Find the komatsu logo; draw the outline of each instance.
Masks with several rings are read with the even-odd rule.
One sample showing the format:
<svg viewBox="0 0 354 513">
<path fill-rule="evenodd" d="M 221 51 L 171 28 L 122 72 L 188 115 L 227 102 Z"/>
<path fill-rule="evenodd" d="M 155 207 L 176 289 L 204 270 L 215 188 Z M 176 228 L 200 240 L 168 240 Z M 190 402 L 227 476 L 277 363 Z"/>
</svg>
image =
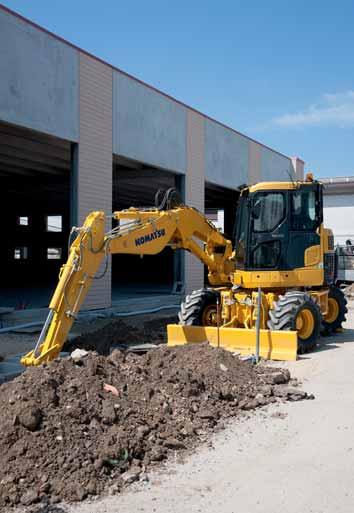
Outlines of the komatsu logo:
<svg viewBox="0 0 354 513">
<path fill-rule="evenodd" d="M 135 245 L 138 246 L 142 245 L 148 242 L 150 242 L 161 237 L 165 236 L 165 229 L 160 229 L 162 230 L 157 230 L 151 233 L 141 237 L 135 239 Z"/>
</svg>

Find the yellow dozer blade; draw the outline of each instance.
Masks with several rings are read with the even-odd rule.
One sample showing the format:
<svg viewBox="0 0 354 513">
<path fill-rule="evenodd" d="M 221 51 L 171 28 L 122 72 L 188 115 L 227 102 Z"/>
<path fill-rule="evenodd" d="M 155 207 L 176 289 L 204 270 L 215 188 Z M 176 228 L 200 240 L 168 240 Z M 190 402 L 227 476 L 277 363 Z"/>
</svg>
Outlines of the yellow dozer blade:
<svg viewBox="0 0 354 513">
<path fill-rule="evenodd" d="M 256 329 L 230 328 L 205 327 L 195 326 L 187 326 L 171 324 L 167 326 L 168 340 L 168 345 L 172 346 L 206 342 L 216 347 L 220 346 L 224 349 L 244 355 L 256 355 Z M 297 359 L 297 331 L 273 331 L 262 329 L 260 331 L 260 356 L 265 359 L 289 361 Z"/>
</svg>

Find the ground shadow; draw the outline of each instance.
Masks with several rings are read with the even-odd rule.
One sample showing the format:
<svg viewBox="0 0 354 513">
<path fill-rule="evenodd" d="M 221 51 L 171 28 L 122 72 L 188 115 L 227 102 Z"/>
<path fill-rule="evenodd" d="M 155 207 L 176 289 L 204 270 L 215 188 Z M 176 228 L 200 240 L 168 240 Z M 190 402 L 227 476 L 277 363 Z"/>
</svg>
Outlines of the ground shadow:
<svg viewBox="0 0 354 513">
<path fill-rule="evenodd" d="M 315 352 L 319 352 L 338 348 L 343 344 L 354 343 L 354 329 L 344 329 L 344 331 L 329 335 L 321 336 L 317 347 Z"/>
<path fill-rule="evenodd" d="M 329 335 L 322 335 L 319 340 L 316 348 L 313 352 L 306 354 L 298 356 L 297 360 L 307 360 L 311 358 L 311 354 L 340 348 L 342 344 L 354 343 L 354 329 L 344 329 L 344 331 Z"/>
</svg>

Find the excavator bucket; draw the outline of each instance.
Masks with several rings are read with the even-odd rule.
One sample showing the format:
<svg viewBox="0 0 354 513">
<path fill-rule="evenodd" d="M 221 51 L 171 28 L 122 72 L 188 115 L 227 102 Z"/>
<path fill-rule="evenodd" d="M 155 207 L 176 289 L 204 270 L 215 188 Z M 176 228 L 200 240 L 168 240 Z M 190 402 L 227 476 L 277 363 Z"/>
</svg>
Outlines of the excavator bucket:
<svg viewBox="0 0 354 513">
<path fill-rule="evenodd" d="M 180 325 L 171 324 L 167 326 L 168 340 L 168 345 L 172 346 L 206 342 L 215 347 L 219 347 L 242 355 L 243 356 L 256 354 L 256 329 L 230 328 L 224 328 Z M 274 331 L 261 329 L 259 340 L 260 349 L 259 354 L 263 359 L 289 361 L 297 359 L 297 331 Z"/>
</svg>

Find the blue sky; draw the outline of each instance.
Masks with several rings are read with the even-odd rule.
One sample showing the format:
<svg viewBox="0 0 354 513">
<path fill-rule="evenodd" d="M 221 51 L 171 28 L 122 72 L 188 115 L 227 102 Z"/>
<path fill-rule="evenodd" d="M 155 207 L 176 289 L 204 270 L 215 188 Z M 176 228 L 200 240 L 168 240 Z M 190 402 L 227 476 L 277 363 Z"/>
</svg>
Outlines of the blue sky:
<svg viewBox="0 0 354 513">
<path fill-rule="evenodd" d="M 172 2 L 157 0 L 106 0 L 99 2 L 90 0 L 30 1 L 11 0 L 3 1 L 5 5 L 83 48 L 205 113 L 286 154 L 299 156 L 305 160 L 307 169 L 313 170 L 316 176 L 354 175 L 354 57 L 354 2 L 347 0 L 336 2 L 325 0 L 257 0 L 218 0 L 180 0 Z"/>
</svg>

